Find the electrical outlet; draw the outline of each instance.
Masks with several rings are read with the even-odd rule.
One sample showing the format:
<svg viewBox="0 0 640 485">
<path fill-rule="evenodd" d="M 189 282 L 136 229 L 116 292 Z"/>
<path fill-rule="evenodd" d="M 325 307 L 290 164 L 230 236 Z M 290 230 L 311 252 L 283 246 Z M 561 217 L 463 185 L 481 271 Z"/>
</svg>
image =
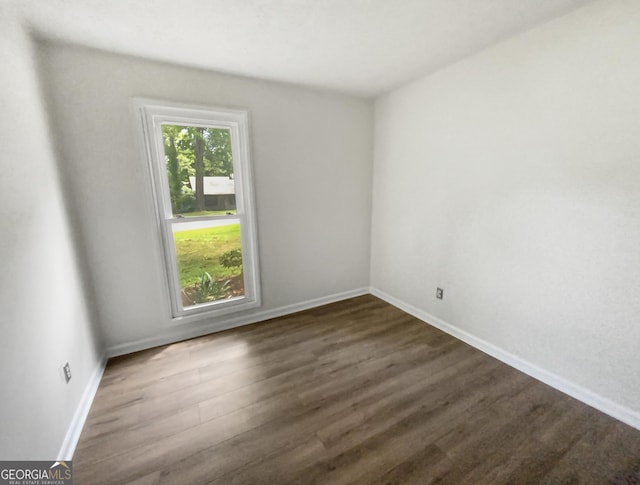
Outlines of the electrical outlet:
<svg viewBox="0 0 640 485">
<path fill-rule="evenodd" d="M 63 369 L 65 377 L 66 383 L 69 383 L 71 376 L 70 366 L 68 362 L 64 365 Z"/>
<path fill-rule="evenodd" d="M 437 288 L 436 294 L 436 298 L 442 300 L 443 298 L 443 289 L 441 288 Z"/>
</svg>

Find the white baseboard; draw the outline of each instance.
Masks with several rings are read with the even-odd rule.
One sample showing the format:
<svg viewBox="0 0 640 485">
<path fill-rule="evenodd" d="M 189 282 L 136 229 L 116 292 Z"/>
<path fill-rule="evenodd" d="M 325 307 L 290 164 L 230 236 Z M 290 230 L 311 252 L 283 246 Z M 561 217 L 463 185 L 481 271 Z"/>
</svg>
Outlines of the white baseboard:
<svg viewBox="0 0 640 485">
<path fill-rule="evenodd" d="M 85 422 L 97 391 L 107 363 L 107 357 L 105 353 L 92 374 L 82 395 L 66 434 L 58 455 L 57 461 L 71 461 Z"/>
<path fill-rule="evenodd" d="M 223 318 L 211 324 L 196 326 L 185 324 L 183 328 L 173 327 L 178 332 L 173 332 L 169 335 L 165 335 L 138 340 L 117 345 L 107 348 L 106 354 L 109 358 L 176 342 L 205 335 L 216 332 L 263 321 L 339 301 L 368 294 L 370 288 L 359 288 L 293 304 L 240 316 Z"/>
<path fill-rule="evenodd" d="M 463 330 L 456 327 L 430 314 L 396 298 L 376 288 L 371 287 L 370 293 L 411 315 L 451 335 L 485 353 L 526 374 L 582 402 L 620 421 L 640 430 L 640 413 L 626 407 L 599 395 L 583 387 L 565 379 L 547 370 L 537 366 Z"/>
</svg>

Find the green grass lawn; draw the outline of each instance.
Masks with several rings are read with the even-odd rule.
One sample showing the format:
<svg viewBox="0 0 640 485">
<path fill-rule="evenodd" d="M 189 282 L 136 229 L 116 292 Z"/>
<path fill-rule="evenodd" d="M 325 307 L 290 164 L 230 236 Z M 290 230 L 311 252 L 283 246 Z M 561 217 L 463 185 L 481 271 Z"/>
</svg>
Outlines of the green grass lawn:
<svg viewBox="0 0 640 485">
<path fill-rule="evenodd" d="M 220 256 L 229 251 L 241 247 L 239 224 L 230 224 L 223 226 L 183 231 L 174 233 L 174 240 L 181 288 L 185 288 L 199 281 L 205 271 L 209 273 L 214 280 L 231 277 L 241 273 L 241 267 L 225 268 L 220 262 Z"/>
</svg>

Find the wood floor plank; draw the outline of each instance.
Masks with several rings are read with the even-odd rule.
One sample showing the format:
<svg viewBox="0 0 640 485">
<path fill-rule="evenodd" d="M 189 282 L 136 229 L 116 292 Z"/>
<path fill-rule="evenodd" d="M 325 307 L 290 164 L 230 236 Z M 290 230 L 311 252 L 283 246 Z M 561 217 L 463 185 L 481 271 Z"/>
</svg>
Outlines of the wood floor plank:
<svg viewBox="0 0 640 485">
<path fill-rule="evenodd" d="M 612 419 L 458 341 L 374 297 L 367 295 L 256 324 L 112 359 L 107 366 L 73 459 L 75 484 L 273 484 L 290 483 L 417 484 L 640 483 L 640 432 Z"/>
</svg>

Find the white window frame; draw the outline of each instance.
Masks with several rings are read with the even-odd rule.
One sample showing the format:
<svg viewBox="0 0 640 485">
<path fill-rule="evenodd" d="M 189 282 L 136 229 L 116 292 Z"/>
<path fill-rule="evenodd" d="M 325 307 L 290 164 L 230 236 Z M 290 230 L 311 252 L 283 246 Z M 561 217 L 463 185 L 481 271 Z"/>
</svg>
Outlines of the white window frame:
<svg viewBox="0 0 640 485">
<path fill-rule="evenodd" d="M 193 320 L 189 316 L 209 317 L 222 315 L 257 307 L 261 304 L 258 264 L 258 250 L 253 185 L 249 144 L 249 123 L 247 111 L 171 103 L 138 98 L 133 101 L 142 126 L 142 136 L 148 162 L 157 218 L 158 231 L 164 255 L 163 262 L 169 291 L 172 321 Z M 171 205 L 161 126 L 165 124 L 229 129 L 231 134 L 236 204 L 236 215 L 212 216 L 198 216 L 183 218 L 174 217 Z M 240 224 L 244 285 L 244 296 L 230 298 L 184 307 L 182 303 L 173 234 L 174 225 L 220 220 L 237 220 Z"/>
</svg>

